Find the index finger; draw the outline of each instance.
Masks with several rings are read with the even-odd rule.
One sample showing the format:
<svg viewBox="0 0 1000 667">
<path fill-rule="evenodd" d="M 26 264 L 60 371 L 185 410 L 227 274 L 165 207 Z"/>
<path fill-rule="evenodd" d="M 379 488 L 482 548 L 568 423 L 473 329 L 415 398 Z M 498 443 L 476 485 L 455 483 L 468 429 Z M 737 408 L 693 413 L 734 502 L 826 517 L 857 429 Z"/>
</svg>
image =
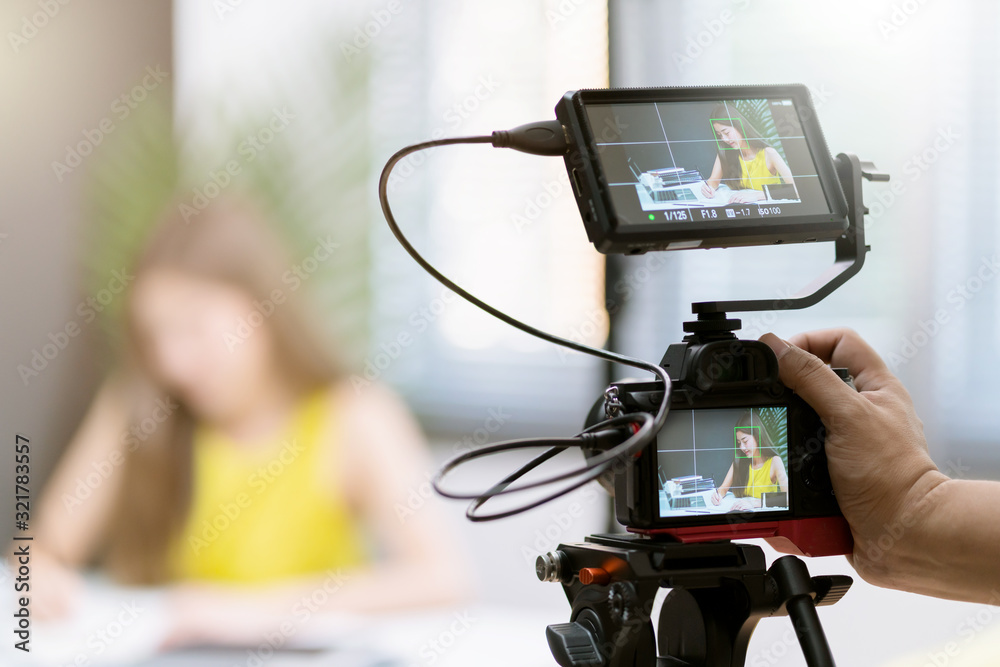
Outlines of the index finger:
<svg viewBox="0 0 1000 667">
<path fill-rule="evenodd" d="M 788 339 L 789 342 L 814 355 L 834 367 L 846 367 L 854 379 L 858 391 L 870 391 L 877 390 L 896 379 L 878 353 L 852 329 L 836 328 L 796 334 Z"/>
</svg>

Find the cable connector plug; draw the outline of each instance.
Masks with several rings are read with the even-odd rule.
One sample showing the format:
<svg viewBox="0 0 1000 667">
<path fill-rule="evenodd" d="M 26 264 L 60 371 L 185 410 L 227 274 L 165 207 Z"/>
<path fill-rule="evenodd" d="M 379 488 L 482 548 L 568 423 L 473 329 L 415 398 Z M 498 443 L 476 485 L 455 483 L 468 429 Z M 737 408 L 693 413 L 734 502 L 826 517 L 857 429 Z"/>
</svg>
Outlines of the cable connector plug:
<svg viewBox="0 0 1000 667">
<path fill-rule="evenodd" d="M 625 441 L 631 434 L 631 430 L 627 428 L 609 428 L 596 431 L 586 432 L 578 434 L 577 438 L 581 441 L 581 446 L 586 449 L 592 449 L 600 451 L 605 451 L 611 449 Z"/>
<path fill-rule="evenodd" d="M 536 155 L 557 156 L 566 154 L 569 146 L 562 124 L 557 120 L 550 120 L 525 124 L 506 131 L 493 131 L 492 136 L 492 146 L 500 148 L 510 148 L 523 152 Z"/>
</svg>

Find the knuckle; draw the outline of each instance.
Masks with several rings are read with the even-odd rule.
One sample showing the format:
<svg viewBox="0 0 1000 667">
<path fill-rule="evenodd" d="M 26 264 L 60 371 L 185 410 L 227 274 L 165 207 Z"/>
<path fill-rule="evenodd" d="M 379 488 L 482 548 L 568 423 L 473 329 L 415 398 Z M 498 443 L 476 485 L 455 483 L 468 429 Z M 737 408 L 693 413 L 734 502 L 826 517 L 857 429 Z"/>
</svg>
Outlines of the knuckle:
<svg viewBox="0 0 1000 667">
<path fill-rule="evenodd" d="M 800 381 L 812 383 L 817 381 L 830 371 L 828 368 L 819 358 L 807 353 L 808 354 L 796 355 L 794 362 L 796 365 L 795 374 Z"/>
</svg>

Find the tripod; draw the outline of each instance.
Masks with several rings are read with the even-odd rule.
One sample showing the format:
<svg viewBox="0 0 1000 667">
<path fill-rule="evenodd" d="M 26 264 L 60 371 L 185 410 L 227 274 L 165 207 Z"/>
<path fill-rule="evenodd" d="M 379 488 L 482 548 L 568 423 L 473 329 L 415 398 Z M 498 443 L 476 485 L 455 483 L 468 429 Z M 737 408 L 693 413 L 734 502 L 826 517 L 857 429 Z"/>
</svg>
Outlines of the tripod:
<svg viewBox="0 0 1000 667">
<path fill-rule="evenodd" d="M 744 665 L 750 637 L 760 618 L 789 614 L 810 667 L 833 666 L 833 659 L 814 607 L 836 603 L 848 591 L 853 579 L 842 575 L 810 577 L 803 561 L 794 556 L 783 556 L 766 569 L 763 551 L 758 546 L 725 542 L 681 544 L 638 535 L 589 535 L 585 544 L 560 544 L 556 551 L 539 557 L 535 565 L 539 580 L 561 582 L 572 609 L 570 623 L 548 625 L 546 635 L 555 660 L 561 667 L 734 667 Z M 663 602 L 654 641 L 652 611 L 654 596 L 660 587 L 672 589 Z"/>
</svg>

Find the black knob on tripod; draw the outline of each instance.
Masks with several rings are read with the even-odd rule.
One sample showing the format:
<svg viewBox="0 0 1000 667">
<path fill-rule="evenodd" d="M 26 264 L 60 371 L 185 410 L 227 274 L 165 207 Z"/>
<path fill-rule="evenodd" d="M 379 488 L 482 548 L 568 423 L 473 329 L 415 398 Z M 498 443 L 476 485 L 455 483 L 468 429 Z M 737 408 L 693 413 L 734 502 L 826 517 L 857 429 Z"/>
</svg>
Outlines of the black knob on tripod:
<svg viewBox="0 0 1000 667">
<path fill-rule="evenodd" d="M 594 635 L 585 627 L 577 622 L 549 625 L 546 629 L 546 637 L 551 651 L 557 663 L 562 667 L 603 667 L 605 661 L 598 649 Z"/>
</svg>

